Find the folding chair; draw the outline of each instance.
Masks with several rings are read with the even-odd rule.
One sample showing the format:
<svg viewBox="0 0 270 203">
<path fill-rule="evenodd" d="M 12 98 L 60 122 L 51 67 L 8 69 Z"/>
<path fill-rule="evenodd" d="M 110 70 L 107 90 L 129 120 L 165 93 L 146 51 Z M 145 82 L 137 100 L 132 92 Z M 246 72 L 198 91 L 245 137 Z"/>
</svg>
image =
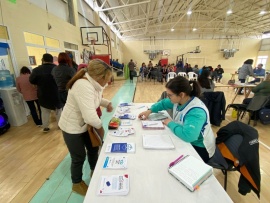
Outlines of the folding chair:
<svg viewBox="0 0 270 203">
<path fill-rule="evenodd" d="M 184 72 L 180 72 L 179 71 L 178 76 L 181 76 L 187 78 L 187 74 Z"/>
<path fill-rule="evenodd" d="M 196 80 L 197 82 L 198 75 L 196 73 L 192 72 L 188 72 L 188 76 L 189 80 Z"/>
<path fill-rule="evenodd" d="M 168 79 L 167 80 L 169 83 L 169 80 L 175 78 L 177 76 L 175 72 L 169 72 L 167 76 Z"/>
<path fill-rule="evenodd" d="M 238 192 L 245 196 L 248 193 L 252 190 L 257 194 L 258 198 L 260 197 L 260 183 L 261 179 L 260 175 L 259 152 L 258 131 L 254 128 L 250 126 L 239 121 L 234 121 L 219 129 L 217 133 L 216 144 L 217 145 L 216 150 L 214 154 L 208 162 L 212 167 L 221 170 L 225 176 L 224 181 L 224 189 L 227 190 L 227 171 L 239 171 L 241 175 L 240 176 L 238 184 Z"/>
</svg>

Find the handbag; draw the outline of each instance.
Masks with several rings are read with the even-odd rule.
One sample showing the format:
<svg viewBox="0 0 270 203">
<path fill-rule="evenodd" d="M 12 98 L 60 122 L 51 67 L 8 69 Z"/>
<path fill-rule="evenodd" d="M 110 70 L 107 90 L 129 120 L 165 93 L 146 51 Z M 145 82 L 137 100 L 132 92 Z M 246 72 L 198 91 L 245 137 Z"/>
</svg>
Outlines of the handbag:
<svg viewBox="0 0 270 203">
<path fill-rule="evenodd" d="M 103 142 L 103 139 L 104 135 L 100 135 L 96 130 L 95 128 L 89 125 L 88 125 L 87 129 L 88 129 L 89 136 L 92 144 L 92 147 L 97 147 L 102 146 Z"/>
</svg>

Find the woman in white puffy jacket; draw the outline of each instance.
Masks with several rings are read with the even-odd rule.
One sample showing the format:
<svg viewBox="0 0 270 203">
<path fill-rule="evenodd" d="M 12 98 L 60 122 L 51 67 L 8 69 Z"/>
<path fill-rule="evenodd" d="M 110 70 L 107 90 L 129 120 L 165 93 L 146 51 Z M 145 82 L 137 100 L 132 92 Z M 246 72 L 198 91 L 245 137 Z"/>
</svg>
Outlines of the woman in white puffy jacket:
<svg viewBox="0 0 270 203">
<path fill-rule="evenodd" d="M 112 71 L 111 67 L 101 60 L 96 59 L 89 62 L 87 67 L 80 70 L 67 84 L 68 94 L 67 100 L 65 105 L 59 122 L 59 126 L 62 131 L 64 139 L 70 153 L 72 162 L 71 165 L 71 177 L 73 184 L 72 190 L 82 195 L 86 194 L 88 187 L 82 179 L 82 171 L 87 151 L 88 160 L 92 174 L 98 158 L 98 153 L 99 147 L 92 147 L 91 141 L 87 129 L 87 125 L 91 125 L 102 135 L 105 133 L 100 119 L 95 110 L 100 106 L 106 107 L 108 112 L 112 112 L 113 108 L 110 102 L 102 97 L 102 93 L 105 87 L 112 77 Z"/>
</svg>

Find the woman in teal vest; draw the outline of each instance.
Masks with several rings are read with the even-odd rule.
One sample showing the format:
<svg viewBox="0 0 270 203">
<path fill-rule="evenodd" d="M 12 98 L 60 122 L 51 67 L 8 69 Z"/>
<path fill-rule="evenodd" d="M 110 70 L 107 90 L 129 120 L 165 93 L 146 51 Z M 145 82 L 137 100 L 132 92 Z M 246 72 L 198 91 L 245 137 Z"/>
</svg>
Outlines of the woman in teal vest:
<svg viewBox="0 0 270 203">
<path fill-rule="evenodd" d="M 139 114 L 139 119 L 146 119 L 152 112 L 156 113 L 159 111 L 171 109 L 173 110 L 173 117 L 164 120 L 163 123 L 168 126 L 175 135 L 181 139 L 185 141 L 190 143 L 205 162 L 207 162 L 213 155 L 215 151 L 215 138 L 213 132 L 211 128 L 210 119 L 207 107 L 204 104 L 198 97 L 200 96 L 200 87 L 196 81 L 188 81 L 185 77 L 179 76 L 171 80 L 166 84 L 166 89 L 168 98 L 166 98 L 152 105 L 150 109 Z"/>
</svg>

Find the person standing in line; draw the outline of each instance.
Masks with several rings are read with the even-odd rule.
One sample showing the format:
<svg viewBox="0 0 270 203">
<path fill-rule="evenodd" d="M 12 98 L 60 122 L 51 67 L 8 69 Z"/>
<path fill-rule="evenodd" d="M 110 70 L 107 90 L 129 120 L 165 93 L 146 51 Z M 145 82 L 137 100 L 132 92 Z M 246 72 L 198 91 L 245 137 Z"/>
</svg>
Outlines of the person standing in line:
<svg viewBox="0 0 270 203">
<path fill-rule="evenodd" d="M 130 78 L 130 82 L 133 83 L 133 79 L 134 75 L 133 75 L 135 71 L 135 64 L 132 59 L 131 59 L 129 63 L 128 62 L 129 74 Z"/>
<path fill-rule="evenodd" d="M 58 56 L 58 61 L 59 65 L 54 67 L 52 71 L 52 74 L 55 80 L 58 87 L 59 95 L 60 102 L 61 102 L 63 106 L 65 105 L 68 93 L 66 86 L 69 80 L 74 76 L 76 72 L 74 68 L 72 68 L 72 63 L 71 59 L 68 55 L 67 53 L 61 52 Z"/>
<path fill-rule="evenodd" d="M 253 60 L 254 59 L 249 59 L 247 60 L 246 60 L 242 66 L 238 71 L 238 78 L 241 83 L 245 83 L 247 78 L 247 76 L 251 76 L 255 77 L 255 75 L 252 68 Z M 243 95 L 243 93 L 241 93 L 241 92 L 243 88 L 242 86 L 238 92 L 238 94 Z"/>
<path fill-rule="evenodd" d="M 195 81 L 189 81 L 185 78 L 181 76 L 177 76 L 169 81 L 166 85 L 167 97 L 168 97 L 152 105 L 150 109 L 139 114 L 138 117 L 143 120 L 148 118 L 148 117 L 152 112 L 156 113 L 163 110 L 173 109 L 173 115 L 172 119 L 165 119 L 163 122 L 177 137 L 185 141 L 190 143 L 200 156 L 206 164 L 214 154 L 215 150 L 215 138 L 211 127 L 209 113 L 207 108 L 203 102 L 198 98 L 200 95 L 200 89 L 199 84 Z"/>
<path fill-rule="evenodd" d="M 96 109 L 100 106 L 106 107 L 108 112 L 112 112 L 113 108 L 111 102 L 103 98 L 102 97 L 103 90 L 111 79 L 112 75 L 112 69 L 103 61 L 99 59 L 94 59 L 89 62 L 87 68 L 83 68 L 68 82 L 67 87 L 69 91 L 66 104 L 65 104 L 59 123 L 59 127 L 61 128 L 64 139 L 71 156 L 71 177 L 73 185 L 72 190 L 78 194 L 85 195 L 87 191 L 88 187 L 82 179 L 82 175 L 83 165 L 87 154 L 92 175 L 95 168 L 98 157 L 98 153 L 99 147 L 93 147 L 87 130 L 87 125 L 94 127 L 100 135 L 104 135 L 104 130 L 101 121 L 96 112 Z"/>
<path fill-rule="evenodd" d="M 56 113 L 56 119 L 58 124 L 62 110 L 62 106 L 61 103 L 59 99 L 58 90 L 57 86 L 52 74 L 51 75 L 52 70 L 55 66 L 55 64 L 53 64 L 53 57 L 51 54 L 45 53 L 47 54 L 43 54 L 42 63 L 43 64 L 39 66 L 35 68 L 34 68 L 29 78 L 30 83 L 36 85 L 37 87 L 37 94 L 39 102 L 41 107 L 43 132 L 46 133 L 50 131 L 49 125 L 50 117 L 51 110 L 54 110 Z"/>
<path fill-rule="evenodd" d="M 16 78 L 16 87 L 19 93 L 20 92 L 23 96 L 23 97 L 27 104 L 29 108 L 31 114 L 34 121 L 37 126 L 42 126 L 41 111 L 37 95 L 37 87 L 33 85 L 29 82 L 29 77 L 31 73 L 30 69 L 25 66 L 23 66 L 20 71 L 20 76 Z M 37 108 L 39 113 L 37 113 L 36 106 Z"/>
</svg>

